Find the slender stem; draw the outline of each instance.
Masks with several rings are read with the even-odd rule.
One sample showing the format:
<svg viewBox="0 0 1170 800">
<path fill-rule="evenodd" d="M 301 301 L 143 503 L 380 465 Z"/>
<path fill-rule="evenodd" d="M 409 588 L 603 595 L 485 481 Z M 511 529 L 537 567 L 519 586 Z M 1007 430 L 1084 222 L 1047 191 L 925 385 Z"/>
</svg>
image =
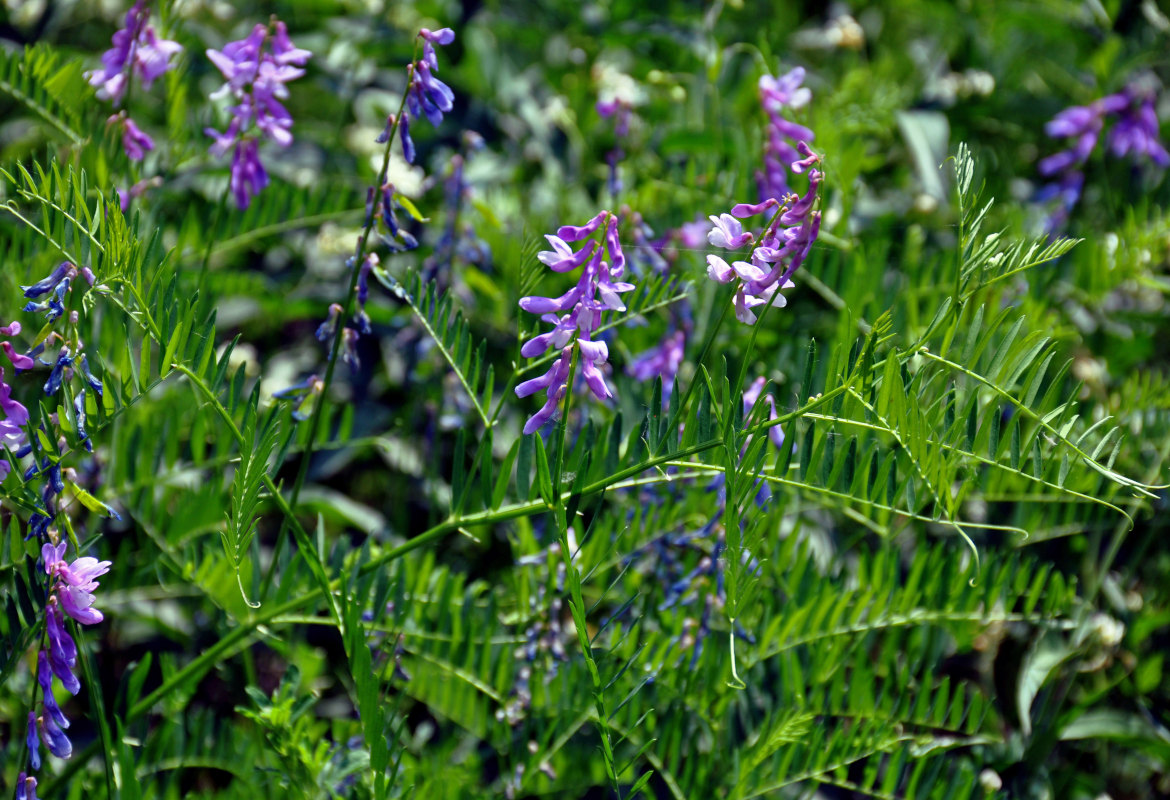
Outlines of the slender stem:
<svg viewBox="0 0 1170 800">
<path fill-rule="evenodd" d="M 304 550 L 306 562 L 326 597 L 332 614 L 340 632 L 344 635 L 344 624 L 342 615 L 318 552 L 312 541 L 297 518 L 291 505 L 285 498 L 270 476 L 264 471 L 262 480 L 273 500 L 281 511 L 287 524 L 291 525 L 299 546 Z M 225 423 L 241 450 L 251 444 L 236 425 L 229 412 L 200 377 L 183 364 L 175 364 L 175 369 L 185 375 L 203 394 Z"/>
<path fill-rule="evenodd" d="M 289 506 L 295 510 L 308 473 L 329 389 L 333 379 L 343 333 L 344 321 L 352 316 L 356 296 L 355 291 L 360 273 L 362 262 L 366 256 L 369 238 L 376 224 L 376 214 L 371 213 L 365 223 L 356 249 L 344 302 L 344 312 L 339 316 L 336 330 L 332 340 L 321 392 L 316 396 L 309 424 L 308 438 L 289 497 Z M 409 92 L 409 88 L 403 92 L 403 97 L 388 136 L 382 162 L 374 188 L 375 195 L 385 183 L 393 146 Z M 278 559 L 274 558 L 262 582 L 265 587 L 271 586 Z M 278 541 L 284 538 L 288 517 L 278 533 Z M 412 65 L 417 57 L 417 38 L 412 59 Z"/>
</svg>

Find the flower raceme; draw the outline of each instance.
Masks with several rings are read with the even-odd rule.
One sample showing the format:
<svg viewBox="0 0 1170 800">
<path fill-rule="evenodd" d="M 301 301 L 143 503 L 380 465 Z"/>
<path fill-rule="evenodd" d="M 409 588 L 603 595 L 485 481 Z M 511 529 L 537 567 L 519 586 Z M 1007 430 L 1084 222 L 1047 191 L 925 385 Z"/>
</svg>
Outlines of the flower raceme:
<svg viewBox="0 0 1170 800">
<path fill-rule="evenodd" d="M 559 297 L 527 296 L 518 301 L 524 311 L 541 315 L 542 320 L 553 325 L 553 329 L 531 339 L 522 346 L 521 353 L 526 358 L 539 357 L 551 348 L 559 349 L 560 355 L 545 375 L 521 383 L 515 390 L 518 397 L 525 397 L 542 390 L 546 392 L 546 404 L 525 424 L 524 433 L 531 434 L 553 418 L 568 389 L 574 344 L 580 352 L 584 382 L 599 400 L 612 399 L 612 392 L 606 383 L 601 368 L 608 359 L 608 348 L 604 341 L 592 341 L 591 336 L 599 326 L 603 310 L 625 311 L 619 295 L 634 288 L 633 284 L 619 281 L 624 273 L 626 261 L 618 236 L 618 218 L 606 209 L 582 226 L 561 226 L 556 235 L 545 235 L 552 249 L 538 254 L 538 259 L 554 272 L 567 273 L 583 267 L 579 280 L 573 288 Z M 589 240 L 575 252 L 569 244 Z M 600 230 L 601 245 L 593 236 Z"/>
<path fill-rule="evenodd" d="M 103 69 L 87 72 L 86 76 L 91 85 L 98 87 L 98 98 L 111 100 L 118 107 L 124 97 L 131 76 L 137 76 L 145 89 L 149 90 L 154 81 L 171 68 L 170 59 L 183 50 L 182 46 L 175 42 L 159 38 L 152 26 L 148 24 L 149 8 L 145 0 L 138 0 L 126 13 L 123 27 L 112 36 L 113 47 L 102 55 Z"/>
<path fill-rule="evenodd" d="M 452 43 L 456 37 L 452 29 L 444 28 L 434 31 L 422 28 L 417 36 L 423 40 L 423 58 L 407 66 L 408 82 L 406 101 L 406 112 L 399 121 L 399 131 L 404 157 L 408 162 L 413 163 L 416 156 L 416 150 L 410 134 L 410 122 L 424 116 L 437 128 L 446 113 L 453 109 L 454 93 L 446 84 L 434 75 L 440 70 L 434 45 L 444 46 Z M 392 115 L 387 124 L 384 136 L 388 137 L 394 121 Z M 379 137 L 379 142 L 384 142 L 385 138 Z"/>
<path fill-rule="evenodd" d="M 1059 201 L 1045 225 L 1050 234 L 1062 227 L 1079 201 L 1084 183 L 1083 168 L 1097 145 L 1106 123 L 1111 118 L 1116 118 L 1106 137 L 1106 148 L 1116 158 L 1130 156 L 1135 160 L 1146 159 L 1158 168 L 1170 167 L 1170 155 L 1160 141 L 1158 121 L 1155 110 L 1155 91 L 1137 81 L 1119 92 L 1105 96 L 1086 106 L 1072 106 L 1058 113 L 1044 128 L 1050 138 L 1071 140 L 1065 149 L 1043 159 L 1037 165 L 1040 173 L 1052 181 L 1040 189 L 1033 199 L 1037 202 Z"/>
<path fill-rule="evenodd" d="M 790 279 L 806 258 L 819 232 L 821 213 L 813 210 L 822 176 L 814 166 L 821 160 L 803 141 L 798 144 L 798 151 L 806 157 L 792 163 L 791 169 L 798 174 L 808 169 L 809 187 L 803 197 L 787 193 L 783 199 L 771 198 L 756 204 L 737 204 L 730 213 L 709 217 L 714 226 L 707 235 L 710 245 L 734 251 L 756 241 L 749 261 L 735 261 L 730 264 L 720 256 L 713 254 L 707 256 L 709 278 L 721 283 L 738 282 L 734 301 L 736 318 L 744 324 L 754 324 L 757 318 L 751 308 L 770 303 L 784 308 L 787 300 L 776 291 L 795 286 Z M 774 209 L 772 218 L 758 239 L 749 231 L 744 231 L 740 220 Z"/>
<path fill-rule="evenodd" d="M 139 0 L 127 11 L 123 28 L 117 31 L 112 38 L 113 47 L 102 55 L 103 68 L 84 73 L 91 85 L 96 86 L 98 99 L 111 100 L 116 108 L 121 104 L 129 87 L 131 78 L 135 76 L 141 81 L 143 88 L 149 90 L 153 83 L 172 67 L 171 59 L 184 49 L 178 43 L 158 37 L 153 27 L 148 24 L 149 12 L 148 3 Z M 109 118 L 108 124 L 119 126 L 124 151 L 131 160 L 142 161 L 147 151 L 153 150 L 154 143 L 150 136 L 143 132 L 123 110 Z"/>
<path fill-rule="evenodd" d="M 215 139 L 209 151 L 219 158 L 232 149 L 230 188 L 240 209 L 247 208 L 251 198 L 268 185 L 268 175 L 259 157 L 259 138 L 268 138 L 284 148 L 294 141 L 290 131 L 293 119 L 281 101 L 288 96 L 287 83 L 304 75 L 302 67 L 313 54 L 292 44 L 284 22 L 277 21 L 270 27 L 258 23 L 246 39 L 227 43 L 222 51 L 207 49 L 206 54 L 227 82 L 211 96 L 214 100 L 228 95 L 237 102 L 228 109 L 233 118 L 223 133 L 214 128 L 205 128 L 205 133 Z"/>
<path fill-rule="evenodd" d="M 65 732 L 71 725 L 56 701 L 53 691 L 53 677 L 57 679 L 66 690 L 75 695 L 80 692 L 81 684 L 75 672 L 78 652 L 76 645 L 66 626 L 65 615 L 84 625 L 95 624 L 103 619 L 102 613 L 93 607 L 94 599 L 93 592 L 98 586 L 97 578 L 108 572 L 111 562 L 88 557 L 80 557 L 70 562 L 65 561 L 66 541 L 57 544 L 46 543 L 42 546 L 41 559 L 49 579 L 49 598 L 46 607 L 46 631 L 49 648 L 38 652 L 37 680 L 42 690 L 41 713 L 30 712 L 28 716 L 27 739 L 32 770 L 39 769 L 41 762 L 38 738 L 52 754 L 60 758 L 69 758 L 72 753 L 72 744 Z"/>
<path fill-rule="evenodd" d="M 783 197 L 788 192 L 787 167 L 798 159 L 796 142 L 812 142 L 815 134 L 807 127 L 785 119 L 781 113 L 784 109 L 800 109 L 811 100 L 811 91 L 802 85 L 805 75 L 805 68 L 797 67 L 782 76 L 763 75 L 759 80 L 758 85 L 761 104 L 769 120 L 765 130 L 764 169 L 756 174 L 756 178 L 761 200 Z"/>
</svg>

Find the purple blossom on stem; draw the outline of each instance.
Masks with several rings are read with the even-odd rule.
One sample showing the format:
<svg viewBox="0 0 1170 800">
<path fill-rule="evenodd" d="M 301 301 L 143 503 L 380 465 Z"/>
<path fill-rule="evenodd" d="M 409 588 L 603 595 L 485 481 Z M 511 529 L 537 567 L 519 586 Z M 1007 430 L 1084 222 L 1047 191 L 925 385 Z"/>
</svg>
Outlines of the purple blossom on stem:
<svg viewBox="0 0 1170 800">
<path fill-rule="evenodd" d="M 91 607 L 95 599 L 92 593 L 99 585 L 96 579 L 108 572 L 111 562 L 98 560 L 91 557 L 81 557 L 68 564 L 63 558 L 68 543 L 62 542 L 56 546 L 46 543 L 41 550 L 46 572 L 52 580 L 51 592 L 63 611 L 78 622 L 84 624 L 95 624 L 103 620 L 101 612 Z"/>
<path fill-rule="evenodd" d="M 37 770 L 41 768 L 40 744 L 39 733 L 37 727 L 37 718 L 35 712 L 29 711 L 26 730 L 26 742 L 29 752 L 29 757 L 30 769 Z"/>
<path fill-rule="evenodd" d="M 222 50 L 207 49 L 206 55 L 220 71 L 226 82 L 211 98 L 230 97 L 237 102 L 228 109 L 233 118 L 224 133 L 209 127 L 204 132 L 215 139 L 209 150 L 213 155 L 222 156 L 230 149 L 234 149 L 231 170 L 230 188 L 241 210 L 268 184 L 268 176 L 259 158 L 258 141 L 262 136 L 285 148 L 293 142 L 291 128 L 293 120 L 281 101 L 288 97 L 287 83 L 304 75 L 302 67 L 312 54 L 293 45 L 283 22 L 277 21 L 271 26 L 257 24 L 245 39 L 227 43 Z"/>
<path fill-rule="evenodd" d="M 801 86 L 805 76 L 805 70 L 799 66 L 781 76 L 762 75 L 758 83 L 761 104 L 769 119 L 765 131 L 764 170 L 755 174 L 761 202 L 773 198 L 783 198 L 788 192 L 787 171 L 793 163 L 798 161 L 796 142 L 811 142 L 814 138 L 813 132 L 806 127 L 785 119 L 781 114 L 784 109 L 798 109 L 806 105 L 811 99 L 811 90 Z"/>
<path fill-rule="evenodd" d="M 27 444 L 27 437 L 24 429 L 30 419 L 27 408 L 17 401 L 11 398 L 11 387 L 4 381 L 4 370 L 0 367 L 0 410 L 4 415 L 4 419 L 0 421 L 0 446 L 8 451 L 17 452 Z M 11 465 L 4 452 L 0 452 L 0 482 L 6 478 L 11 469 Z"/>
<path fill-rule="evenodd" d="M 449 27 L 434 31 L 424 28 L 417 34 L 423 41 L 423 57 L 407 66 L 408 83 L 406 91 L 406 114 L 399 121 L 399 131 L 405 159 L 410 163 L 415 162 L 416 150 L 410 135 L 409 122 L 425 116 L 435 128 L 442 122 L 443 116 L 453 109 L 454 92 L 434 74 L 440 70 L 434 45 L 444 46 L 454 42 L 455 34 Z M 387 130 L 393 123 L 388 121 Z"/>
<path fill-rule="evenodd" d="M 1159 126 L 1154 107 L 1155 91 L 1140 81 L 1135 81 L 1119 92 L 1105 96 L 1086 106 L 1072 106 L 1058 113 L 1044 128 L 1050 138 L 1072 140 L 1065 149 L 1040 160 L 1037 166 L 1039 173 L 1054 180 L 1039 189 L 1034 198 L 1036 202 L 1060 201 L 1047 219 L 1046 228 L 1050 235 L 1063 227 L 1080 198 L 1084 182 L 1083 168 L 1096 146 L 1108 119 L 1116 119 L 1106 136 L 1107 150 L 1116 157 L 1132 156 L 1136 161 L 1145 158 L 1158 168 L 1170 167 L 1170 155 L 1159 140 Z"/>
<path fill-rule="evenodd" d="M 279 391 L 273 393 L 273 397 L 279 400 L 292 400 L 292 418 L 300 422 L 309 419 L 312 401 L 324 390 L 324 382 L 314 373 L 298 383 Z"/>
<path fill-rule="evenodd" d="M 131 118 L 127 116 L 125 110 L 108 118 L 107 125 L 117 125 L 121 128 L 123 149 L 131 160 L 140 161 L 145 157 L 145 152 L 154 149 L 154 143 L 151 137 L 142 131 Z"/>
<path fill-rule="evenodd" d="M 736 260 L 730 264 L 721 257 L 713 254 L 707 256 L 709 278 L 720 283 L 738 282 L 733 302 L 737 319 L 746 324 L 754 324 L 757 318 L 751 309 L 767 304 L 783 307 L 787 300 L 776 291 L 794 286 L 790 279 L 806 258 L 819 232 L 821 216 L 819 211 L 813 211 L 822 176 L 812 165 L 819 163 L 819 157 L 803 141 L 798 144 L 798 153 L 806 157 L 800 162 L 808 171 L 809 187 L 803 198 L 787 193 L 782 204 L 778 201 L 736 205 L 732 211 L 737 215 L 748 217 L 751 213 L 777 208 L 772 219 L 761 234 L 749 261 Z M 707 235 L 713 245 L 736 249 L 754 240 L 751 232 L 743 232 L 740 222 L 730 214 L 709 217 L 716 225 Z"/>
<path fill-rule="evenodd" d="M 97 94 L 100 99 L 110 99 L 116 107 L 121 103 L 131 76 L 136 75 L 148 91 L 155 80 L 171 68 L 171 58 L 184 49 L 176 42 L 159 38 L 152 26 L 148 24 L 149 10 L 146 2 L 139 0 L 126 13 L 123 27 L 112 36 L 113 47 L 102 55 L 103 68 L 85 73 L 90 84 L 99 88 Z"/>
<path fill-rule="evenodd" d="M 576 285 L 560 297 L 527 296 L 518 301 L 522 309 L 542 316 L 543 321 L 553 324 L 553 329 L 526 342 L 520 350 L 525 358 L 538 357 L 552 347 L 562 352 L 545 375 L 522 383 L 515 389 L 517 396 L 524 397 L 542 390 L 546 391 L 547 403 L 525 424 L 524 433 L 531 434 L 553 418 L 567 390 L 574 340 L 581 355 L 582 378 L 598 399 L 605 400 L 613 397 L 601 369 L 608 359 L 608 347 L 604 342 L 591 340 L 591 336 L 598 328 L 603 310 L 625 311 L 619 295 L 634 288 L 633 284 L 620 281 L 626 260 L 616 233 L 617 217 L 608 211 L 603 211 L 583 226 L 562 226 L 555 237 L 547 237 L 555 250 L 543 253 L 540 260 L 556 272 L 566 272 L 575 267 L 562 269 L 566 262 L 583 262 L 584 269 Z M 594 240 L 580 249 L 588 255 L 573 254 L 567 243 L 581 241 L 601 229 L 604 224 L 601 247 Z M 610 261 L 602 260 L 608 254 Z"/>
</svg>

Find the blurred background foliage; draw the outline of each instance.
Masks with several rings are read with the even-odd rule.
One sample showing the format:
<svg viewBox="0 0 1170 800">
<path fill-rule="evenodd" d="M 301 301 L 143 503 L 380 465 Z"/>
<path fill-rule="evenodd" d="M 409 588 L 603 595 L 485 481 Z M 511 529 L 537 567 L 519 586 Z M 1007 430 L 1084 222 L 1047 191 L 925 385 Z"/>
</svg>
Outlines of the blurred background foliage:
<svg viewBox="0 0 1170 800">
<path fill-rule="evenodd" d="M 388 179 L 429 218 L 411 227 L 424 246 L 385 260 L 393 274 L 428 273 L 462 313 L 500 378 L 518 365 L 517 336 L 536 327 L 516 310 L 544 234 L 608 208 L 637 212 L 656 237 L 754 198 L 764 134 L 756 80 L 803 65 L 814 98 L 796 117 L 814 131 L 826 171 L 823 235 L 782 312 L 773 311 L 751 349 L 742 328 L 724 331 L 707 366 L 766 376 L 783 411 L 833 387 L 832 367 L 884 315 L 898 348 L 920 343 L 963 262 L 952 157 L 961 141 L 971 146 L 983 199 L 997 199 L 982 230 L 1012 241 L 1042 236 L 1050 208 L 1036 202 L 1038 160 L 1062 147 L 1043 132 L 1053 115 L 1143 80 L 1159 87 L 1158 118 L 1170 120 L 1170 18 L 1153 0 L 829 3 L 679 2 L 217 2 L 178 0 L 155 9 L 161 33 L 185 46 L 179 68 L 129 107 L 160 147 L 141 165 L 129 164 L 81 72 L 94 68 L 126 9 L 121 1 L 6 0 L 0 26 L 0 165 L 69 164 L 106 196 L 150 175 L 158 178 L 126 211 L 134 237 L 161 232 L 145 263 L 190 298 L 205 258 L 209 276 L 190 313 L 216 311 L 216 354 L 262 402 L 321 366 L 324 356 L 312 333 L 347 285 L 345 266 L 382 153 L 375 140 L 400 98 L 417 28 L 452 26 L 458 39 L 441 53 L 441 76 L 455 91 L 455 109 L 438 129 L 416 126 L 417 165 L 394 158 Z M 731 688 L 729 624 L 715 585 L 711 527 L 718 506 L 709 471 L 584 501 L 591 524 L 577 560 L 620 762 L 622 797 L 648 772 L 645 796 L 1151 798 L 1170 795 L 1170 681 L 1164 668 L 1170 611 L 1167 493 L 1137 498 L 1078 464 L 1067 484 L 1089 500 L 1051 491 L 1004 469 L 959 472 L 956 487 L 980 563 L 953 530 L 899 487 L 882 510 L 858 504 L 849 407 L 786 426 L 799 465 L 769 452 L 765 473 L 785 479 L 751 525 L 759 586 L 736 646 L 744 689 Z M 43 797 L 371 796 L 371 742 L 356 714 L 362 692 L 377 691 L 391 752 L 390 797 L 609 797 L 593 697 L 565 596 L 564 569 L 546 514 L 466 528 L 368 573 L 361 566 L 446 519 L 477 430 L 465 396 L 416 318 L 392 292 L 381 292 L 369 307 L 377 335 L 361 339 L 361 370 L 341 373 L 299 510 L 333 576 L 350 576 L 372 652 L 373 691 L 317 602 L 268 616 L 314 587 L 304 560 L 274 546 L 283 529 L 275 509 L 262 516 L 239 582 L 220 544 L 238 450 L 200 396 L 161 368 L 125 386 L 126 410 L 98 427 L 99 454 L 80 481 L 123 512 L 124 523 L 81 518 L 114 565 L 99 598 L 109 620 L 85 638 L 116 746 L 96 756 L 99 714 L 88 692 L 70 705 L 77 756 L 48 770 Z M 1164 484 L 1170 439 L 1170 180 L 1150 165 L 1109 157 L 1100 146 L 1086 165 L 1085 192 L 1062 233 L 1083 240 L 1065 256 L 980 292 L 962 309 L 961 343 L 977 306 L 985 307 L 992 352 L 1007 333 L 989 320 L 1006 308 L 1022 342 L 1050 336 L 1054 372 L 1036 378 L 1050 406 L 1075 398 L 1083 428 L 1111 414 L 1122 429 L 1103 454 L 1117 472 L 1148 484 Z M 289 86 L 294 145 L 261 152 L 274 181 L 245 213 L 223 204 L 228 164 L 209 155 L 203 129 L 225 124 L 208 96 L 222 79 L 203 54 L 273 16 L 285 21 L 296 44 L 313 52 L 306 77 Z M 596 474 L 605 452 L 629 466 L 655 394 L 622 370 L 684 317 L 676 301 L 634 317 L 610 346 L 618 395 L 611 410 L 577 405 L 569 427 L 595 420 L 598 459 L 569 471 Z M 9 214 L 0 214 L 5 309 L 61 259 Z M 145 338 L 102 300 L 88 321 L 110 382 L 125 382 Z M 530 405 L 509 398 L 487 451 L 503 469 L 507 501 L 528 501 L 532 452 L 510 450 Z M 701 331 L 715 304 L 704 255 L 675 236 L 661 249 Z M 5 782 L 13 781 L 31 676 L 9 652 L 0 702 Z M 618 142 L 595 102 L 617 95 L 634 110 L 614 197 L 605 158 Z M 19 581 L 23 516 L 5 502 L 5 581 Z M 945 426 L 951 376 L 918 385 L 927 417 Z M 273 477 L 291 483 L 308 433 L 301 424 Z M 444 187 L 459 154 L 469 189 L 454 212 Z M 985 422 L 999 412 L 982 396 L 976 444 L 998 458 Z M 687 602 L 670 602 L 673 582 L 698 573 Z M 801 381 L 811 338 L 822 344 L 812 382 Z M 226 641 L 214 662 L 185 673 L 195 657 Z M 626 241 L 648 275 L 651 249 Z M 1057 441 L 1033 430 L 1037 453 Z M 930 375 L 923 355 L 903 369 Z"/>
</svg>

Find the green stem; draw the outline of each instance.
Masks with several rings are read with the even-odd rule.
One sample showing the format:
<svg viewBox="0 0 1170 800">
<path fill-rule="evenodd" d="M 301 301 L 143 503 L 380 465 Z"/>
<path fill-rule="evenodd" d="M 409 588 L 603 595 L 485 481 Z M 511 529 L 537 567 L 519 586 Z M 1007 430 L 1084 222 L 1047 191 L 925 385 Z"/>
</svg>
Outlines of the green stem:
<svg viewBox="0 0 1170 800">
<path fill-rule="evenodd" d="M 369 238 L 376 224 L 376 215 L 371 213 L 363 228 L 355 253 L 342 313 L 338 318 L 336 330 L 332 340 L 321 391 L 316 397 L 309 423 L 308 438 L 289 497 L 289 506 L 295 510 L 307 477 L 327 397 L 334 375 L 341 344 L 344 321 L 352 316 L 356 295 L 355 291 L 360 273 L 362 263 L 366 255 Z M 385 183 L 392 150 L 399 124 L 405 109 L 408 92 L 404 91 L 402 100 L 389 132 L 378 177 L 374 187 L 376 194 Z M 263 580 L 263 586 L 271 586 L 278 559 L 274 557 Z M 278 542 L 284 539 L 288 517 L 282 524 L 277 538 Z M 416 38 L 412 62 L 417 58 L 417 42 Z"/>
<path fill-rule="evenodd" d="M 344 622 L 336 597 L 332 590 L 321 558 L 308 534 L 298 520 L 290 503 L 284 497 L 269 475 L 265 472 L 262 479 L 273 500 L 284 515 L 285 521 L 291 526 L 298 545 L 304 554 L 307 563 L 318 583 L 320 589 L 325 595 L 335 622 L 344 637 Z M 174 369 L 187 376 L 194 386 L 198 388 L 226 425 L 241 450 L 252 445 L 246 438 L 236 425 L 229 412 L 202 379 L 183 364 L 175 364 Z"/>
</svg>

